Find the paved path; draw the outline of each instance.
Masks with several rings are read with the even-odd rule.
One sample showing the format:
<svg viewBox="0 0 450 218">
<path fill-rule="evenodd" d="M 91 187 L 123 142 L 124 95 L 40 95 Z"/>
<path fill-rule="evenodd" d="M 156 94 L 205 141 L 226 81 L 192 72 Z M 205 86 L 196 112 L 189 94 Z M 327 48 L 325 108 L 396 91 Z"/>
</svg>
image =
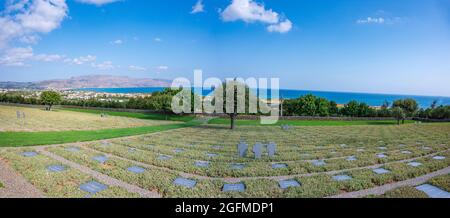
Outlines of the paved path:
<svg viewBox="0 0 450 218">
<path fill-rule="evenodd" d="M 0 198 L 42 198 L 44 197 L 43 193 L 36 188 L 32 185 L 24 178 L 13 170 L 8 165 L 5 161 L 0 159 L 0 181 L 3 183 L 4 187 L 0 189 Z"/>
<path fill-rule="evenodd" d="M 140 194 L 142 197 L 151 198 L 158 198 L 162 197 L 160 194 L 154 191 L 150 191 L 128 183 L 121 181 L 96 171 L 89 168 L 68 160 L 64 158 L 53 153 L 49 152 L 41 147 L 36 149 L 38 151 L 42 154 L 54 159 L 62 163 L 78 170 L 89 175 L 110 186 L 117 186 L 126 189 L 127 191 Z"/>
<path fill-rule="evenodd" d="M 199 175 L 180 171 L 167 168 L 144 163 L 132 160 L 116 155 L 104 152 L 85 146 L 80 146 L 83 148 L 95 152 L 100 153 L 108 157 L 118 158 L 119 159 L 132 162 L 134 164 L 139 165 L 143 167 L 160 169 L 175 173 L 177 173 L 182 176 L 188 178 L 204 179 L 213 180 L 220 180 L 226 182 L 239 182 L 244 180 L 259 179 L 273 179 L 278 181 L 296 178 L 297 177 L 307 177 L 316 175 L 321 174 L 325 174 L 332 175 L 340 173 L 354 170 L 367 169 L 373 169 L 381 167 L 387 164 L 396 163 L 400 163 L 413 161 L 421 158 L 433 156 L 446 151 L 450 150 L 450 149 L 445 150 L 437 152 L 422 156 L 401 160 L 380 164 L 373 165 L 369 166 L 360 167 L 338 170 L 322 172 L 318 172 L 303 174 L 295 174 L 279 176 L 266 176 L 244 177 L 229 177 L 225 178 L 204 176 Z"/>
<path fill-rule="evenodd" d="M 332 196 L 328 197 L 331 198 L 355 198 L 362 197 L 370 195 L 381 195 L 388 191 L 399 187 L 406 186 L 416 186 L 424 183 L 430 179 L 437 176 L 445 175 L 450 174 L 450 167 L 445 168 L 425 175 L 410 179 L 394 183 L 383 185 L 368 189 L 352 192 L 345 193 Z"/>
</svg>

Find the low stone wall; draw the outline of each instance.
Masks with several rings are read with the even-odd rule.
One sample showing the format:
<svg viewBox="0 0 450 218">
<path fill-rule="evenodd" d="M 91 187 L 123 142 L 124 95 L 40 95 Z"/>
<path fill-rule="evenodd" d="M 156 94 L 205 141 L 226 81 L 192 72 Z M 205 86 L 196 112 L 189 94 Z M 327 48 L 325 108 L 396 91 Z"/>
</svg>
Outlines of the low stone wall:
<svg viewBox="0 0 450 218">
<path fill-rule="evenodd" d="M 421 118 L 413 118 L 413 120 L 423 122 L 450 122 L 450 119 L 437 119 Z"/>
<path fill-rule="evenodd" d="M 346 120 L 344 121 L 359 120 L 375 120 L 373 121 L 382 120 L 395 120 L 395 118 L 389 117 L 327 117 L 307 116 L 282 116 L 284 117 L 279 117 L 280 120 L 318 120 L 331 121 L 336 120 L 334 121 L 339 121 Z M 239 115 L 238 114 L 237 119 L 246 120 L 259 120 L 261 116 L 255 115 Z M 217 117 L 224 118 L 229 118 L 229 116 L 225 114 L 203 114 L 203 116 Z M 411 121 L 411 118 L 406 119 Z"/>
<path fill-rule="evenodd" d="M 122 108 L 110 108 L 92 107 L 75 106 L 71 105 L 62 105 L 59 107 L 63 108 L 82 109 L 102 110 L 105 111 L 124 112 L 143 113 L 158 113 L 157 111 L 151 110 L 134 109 Z"/>
</svg>

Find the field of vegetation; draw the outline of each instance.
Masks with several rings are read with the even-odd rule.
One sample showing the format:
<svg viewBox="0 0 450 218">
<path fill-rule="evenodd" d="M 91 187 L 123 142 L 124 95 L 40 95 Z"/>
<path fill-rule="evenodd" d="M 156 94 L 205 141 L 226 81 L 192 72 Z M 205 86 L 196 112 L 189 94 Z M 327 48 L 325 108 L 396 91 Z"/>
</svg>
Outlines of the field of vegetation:
<svg viewBox="0 0 450 218">
<path fill-rule="evenodd" d="M 370 188 L 415 178 L 450 166 L 450 123 L 390 125 L 381 124 L 377 125 L 294 125 L 285 131 L 279 126 L 239 125 L 234 130 L 229 130 L 227 125 L 216 124 L 186 125 L 181 128 L 161 129 L 148 134 L 144 131 L 140 135 L 130 134 L 126 137 L 95 141 L 91 139 L 81 142 L 45 147 L 46 151 L 72 162 L 110 177 L 144 189 L 158 192 L 163 197 L 326 197 Z M 48 173 L 46 167 L 57 162 L 33 147 L 0 149 L 0 157 L 46 195 L 54 197 L 78 197 L 85 194 L 78 189 L 79 184 L 94 179 L 74 169 L 58 174 Z M 375 197 L 425 197 L 424 193 L 411 186 L 388 191 L 385 195 Z M 267 150 L 263 149 L 262 159 L 255 159 L 251 147 L 258 142 L 265 144 L 272 142 L 277 145 L 277 151 L 274 157 L 268 157 Z M 98 193 L 93 197 L 136 197 L 136 193 L 130 193 L 119 187 L 110 187 L 106 190 Z M 432 179 L 429 183 L 448 190 L 449 176 Z M 248 144 L 247 154 L 244 158 L 237 155 L 237 144 L 242 141 Z M 223 187 L 228 184 L 242 184 L 245 190 L 241 192 L 237 191 L 224 192 Z M 173 183 L 181 178 L 196 182 L 192 187 L 184 187 Z M 24 157 L 20 154 L 25 151 L 35 151 L 39 155 L 32 157 Z M 286 180 L 299 185 L 283 188 L 279 184 Z M 141 171 L 138 173 L 128 170 L 137 165 Z M 388 170 L 383 174 L 374 173 L 376 169 Z M 411 166 L 410 162 L 418 162 L 420 166 Z M 106 157 L 102 162 L 97 157 Z M 347 179 L 337 180 L 341 177 Z"/>
<path fill-rule="evenodd" d="M 155 126 L 178 123 L 174 121 L 158 119 L 137 119 L 141 117 L 123 116 L 100 116 L 100 113 L 80 113 L 75 111 L 61 110 L 45 111 L 44 109 L 19 107 L 4 106 L 0 105 L 0 132 L 26 132 L 49 131 L 89 130 L 94 130 L 120 128 L 129 128 L 147 126 Z M 17 115 L 17 111 L 20 111 L 20 119 Z M 23 118 L 23 114 L 25 114 L 25 118 Z"/>
</svg>

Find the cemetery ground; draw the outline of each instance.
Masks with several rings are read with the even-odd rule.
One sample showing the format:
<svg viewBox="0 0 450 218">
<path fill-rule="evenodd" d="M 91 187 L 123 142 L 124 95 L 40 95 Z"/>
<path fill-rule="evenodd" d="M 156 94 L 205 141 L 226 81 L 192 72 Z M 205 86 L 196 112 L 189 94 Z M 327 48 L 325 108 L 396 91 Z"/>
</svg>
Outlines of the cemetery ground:
<svg viewBox="0 0 450 218">
<path fill-rule="evenodd" d="M 0 174 L 0 197 L 14 196 L 27 197 L 26 189 L 40 197 L 220 197 L 261 197 L 265 198 L 282 197 L 306 198 L 319 197 L 448 197 L 450 178 L 450 123 L 432 123 L 396 125 L 387 124 L 329 125 L 293 125 L 283 129 L 279 126 L 238 125 L 235 130 L 229 130 L 228 125 L 207 123 L 190 119 L 174 121 L 163 120 L 164 124 L 136 127 L 93 130 L 51 131 L 43 132 L 37 127 L 28 127 L 34 132 L 1 132 L 0 134 L 24 134 L 19 137 L 11 137 L 7 141 L 0 139 L 0 166 L 11 171 L 12 176 Z M 261 158 L 255 160 L 253 145 L 261 143 Z M 66 111 L 62 112 L 100 117 L 96 110 L 85 113 Z M 238 144 L 246 144 L 245 154 L 242 158 L 238 154 Z M 270 156 L 266 145 L 275 143 L 275 154 Z M 138 115 L 117 113 L 122 118 Z M 146 118 L 153 124 L 161 119 Z M 10 181 L 22 181 L 19 186 Z M 2 196 L 2 192 L 12 194 Z M 165 122 L 176 122 L 170 125 Z M 77 137 L 80 132 L 85 132 Z"/>
<path fill-rule="evenodd" d="M 93 130 L 119 128 L 127 128 L 147 126 L 153 126 L 177 123 L 176 121 L 167 120 L 143 119 L 138 119 L 133 117 L 119 116 L 114 116 L 102 117 L 96 114 L 86 113 L 81 113 L 69 110 L 61 110 L 45 111 L 44 109 L 21 107 L 6 106 L 0 105 L 0 132 L 26 132 L 49 131 L 89 130 Z"/>
</svg>

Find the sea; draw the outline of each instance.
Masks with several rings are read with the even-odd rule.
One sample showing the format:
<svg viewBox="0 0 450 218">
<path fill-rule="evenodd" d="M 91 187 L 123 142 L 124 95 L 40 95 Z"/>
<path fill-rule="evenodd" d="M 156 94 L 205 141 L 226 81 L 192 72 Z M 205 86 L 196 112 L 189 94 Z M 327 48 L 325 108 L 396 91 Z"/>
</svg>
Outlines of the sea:
<svg viewBox="0 0 450 218">
<path fill-rule="evenodd" d="M 436 96 L 401 95 L 395 94 L 381 94 L 365 93 L 343 92 L 321 91 L 281 89 L 279 89 L 279 97 L 286 99 L 292 99 L 300 97 L 307 94 L 312 94 L 319 97 L 325 98 L 331 101 L 334 101 L 338 104 L 345 104 L 352 100 L 355 100 L 359 102 L 364 102 L 371 106 L 381 106 L 387 100 L 390 104 L 395 100 L 407 98 L 412 98 L 416 100 L 421 108 L 427 108 L 436 100 L 438 105 L 450 105 L 450 97 Z M 144 93 L 146 94 L 164 90 L 164 87 L 140 87 L 136 88 L 87 88 L 79 89 L 77 90 L 111 93 L 121 93 L 125 94 L 130 93 Z M 212 90 L 205 89 L 195 93 L 205 96 L 211 93 Z M 270 90 L 268 90 L 268 98 L 270 98 Z"/>
</svg>

